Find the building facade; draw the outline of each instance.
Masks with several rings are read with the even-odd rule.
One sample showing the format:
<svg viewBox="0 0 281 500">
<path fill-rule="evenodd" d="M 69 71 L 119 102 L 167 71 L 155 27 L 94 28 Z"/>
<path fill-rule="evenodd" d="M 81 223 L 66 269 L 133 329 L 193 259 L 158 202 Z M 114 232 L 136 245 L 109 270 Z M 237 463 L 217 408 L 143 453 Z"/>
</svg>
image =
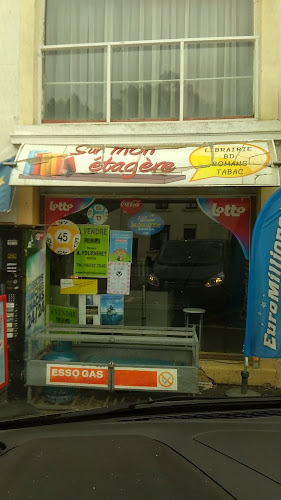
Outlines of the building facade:
<svg viewBox="0 0 281 500">
<path fill-rule="evenodd" d="M 80 297 L 62 292 L 62 281 L 74 276 L 98 279 L 98 296 L 122 294 L 122 321 L 125 327 L 172 328 L 183 327 L 187 319 L 185 308 L 200 308 L 205 311 L 201 350 L 214 357 L 216 353 L 242 355 L 245 323 L 247 280 L 252 226 L 262 205 L 280 185 L 279 172 L 281 128 L 280 73 L 280 0 L 156 0 L 81 1 L 69 0 L 22 0 L 18 11 L 19 33 L 19 55 L 17 124 L 10 126 L 9 147 L 18 154 L 9 182 L 16 190 L 13 224 L 37 227 L 34 234 L 45 233 L 50 224 L 63 217 L 77 226 L 108 226 L 110 232 L 130 232 L 132 240 L 129 289 L 109 282 L 107 266 L 108 256 L 102 260 L 102 250 L 83 240 L 84 257 L 79 264 L 79 249 L 64 256 L 54 249 L 54 241 L 50 242 L 47 252 L 46 294 L 44 306 L 79 307 Z M 86 324 L 100 324 L 94 314 L 84 312 Z M 108 248 L 122 261 L 116 236 L 116 241 Z M 3 160 L 8 157 L 3 143 Z"/>
</svg>

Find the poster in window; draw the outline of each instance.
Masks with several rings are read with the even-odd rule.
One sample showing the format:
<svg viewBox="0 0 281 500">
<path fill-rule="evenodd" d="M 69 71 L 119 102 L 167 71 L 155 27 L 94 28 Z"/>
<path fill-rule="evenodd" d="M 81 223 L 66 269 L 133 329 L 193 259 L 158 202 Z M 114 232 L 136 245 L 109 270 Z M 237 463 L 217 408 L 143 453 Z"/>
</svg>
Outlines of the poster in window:
<svg viewBox="0 0 281 500">
<path fill-rule="evenodd" d="M 100 325 L 100 295 L 87 294 L 79 295 L 79 323 L 86 325 Z"/>
<path fill-rule="evenodd" d="M 25 334 L 26 338 L 44 328 L 44 318 L 45 296 L 45 264 L 46 254 L 45 249 L 42 249 L 32 254 L 27 258 L 26 267 L 26 291 L 25 324 Z"/>
<path fill-rule="evenodd" d="M 46 314 L 47 322 L 51 324 L 60 325 L 62 326 L 67 325 L 72 325 L 77 324 L 78 320 L 78 308 L 60 306 L 52 305 L 46 305 Z M 73 332 L 59 332 L 62 333 L 75 333 Z"/>
<path fill-rule="evenodd" d="M 101 295 L 101 325 L 123 325 L 124 319 L 124 299 L 123 295 Z"/>
<path fill-rule="evenodd" d="M 123 231 L 112 230 L 110 233 L 109 261 L 114 262 L 132 262 L 132 251 L 133 235 L 132 231 Z"/>
<path fill-rule="evenodd" d="M 109 226 L 87 225 L 80 225 L 79 227 L 81 235 L 81 238 L 79 246 L 75 252 L 74 257 L 74 272 L 75 276 L 95 277 L 99 277 L 103 278 L 107 277 L 108 252 L 109 240 Z"/>
<path fill-rule="evenodd" d="M 131 264 L 126 262 L 109 262 L 108 265 L 107 294 L 116 294 L 129 295 L 130 291 L 130 282 Z"/>
<path fill-rule="evenodd" d="M 0 389 L 4 388 L 8 383 L 8 356 L 7 335 L 7 327 L 6 304 L 6 296 L 0 296 Z"/>
</svg>

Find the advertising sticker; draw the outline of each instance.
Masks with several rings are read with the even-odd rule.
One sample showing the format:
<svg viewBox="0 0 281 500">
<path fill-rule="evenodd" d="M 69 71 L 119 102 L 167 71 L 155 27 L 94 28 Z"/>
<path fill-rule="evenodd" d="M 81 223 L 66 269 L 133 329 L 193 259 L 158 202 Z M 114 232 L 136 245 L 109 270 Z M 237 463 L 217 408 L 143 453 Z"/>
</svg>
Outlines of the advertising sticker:
<svg viewBox="0 0 281 500">
<path fill-rule="evenodd" d="M 154 214 L 151 212 L 142 212 L 138 214 L 131 217 L 128 222 L 128 226 L 130 230 L 137 234 L 144 236 L 149 236 L 155 234 L 159 232 L 163 229 L 164 225 L 164 221 L 158 214 Z"/>
<path fill-rule="evenodd" d="M 45 204 L 45 223 L 48 225 L 58 220 L 80 211 L 84 209 L 90 205 L 94 202 L 94 198 L 80 198 L 50 197 L 46 197 Z"/>
<path fill-rule="evenodd" d="M 225 227 L 235 235 L 241 245 L 245 258 L 249 259 L 250 224 L 250 198 L 201 198 L 197 199 L 199 207 L 206 215 Z"/>
</svg>

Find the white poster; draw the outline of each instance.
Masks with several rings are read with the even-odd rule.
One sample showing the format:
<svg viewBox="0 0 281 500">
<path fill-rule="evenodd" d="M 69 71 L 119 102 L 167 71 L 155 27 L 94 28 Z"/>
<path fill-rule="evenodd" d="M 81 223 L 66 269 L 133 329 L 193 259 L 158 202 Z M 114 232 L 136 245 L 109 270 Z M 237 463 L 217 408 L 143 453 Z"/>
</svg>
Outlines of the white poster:
<svg viewBox="0 0 281 500">
<path fill-rule="evenodd" d="M 114 294 L 129 295 L 130 291 L 130 284 L 131 264 L 127 262 L 109 262 L 108 265 L 107 294 Z"/>
<path fill-rule="evenodd" d="M 79 324 L 90 325 L 100 325 L 100 295 L 87 294 L 79 295 Z"/>
</svg>

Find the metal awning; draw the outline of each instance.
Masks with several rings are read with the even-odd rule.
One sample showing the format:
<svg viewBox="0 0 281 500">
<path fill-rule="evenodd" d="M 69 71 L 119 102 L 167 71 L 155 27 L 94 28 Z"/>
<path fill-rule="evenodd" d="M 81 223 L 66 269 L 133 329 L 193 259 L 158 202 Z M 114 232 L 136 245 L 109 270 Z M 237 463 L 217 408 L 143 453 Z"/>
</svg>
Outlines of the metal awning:
<svg viewBox="0 0 281 500">
<path fill-rule="evenodd" d="M 16 158 L 16 166 L 13 170 L 10 180 L 10 185 L 47 186 L 97 186 L 122 187 L 126 186 L 137 187 L 162 187 L 166 186 L 181 187 L 216 186 L 280 186 L 279 168 L 273 163 L 277 160 L 274 141 L 263 141 L 211 143 L 165 147 L 116 146 L 114 147 L 84 144 L 72 145 L 42 145 L 22 144 Z"/>
</svg>

